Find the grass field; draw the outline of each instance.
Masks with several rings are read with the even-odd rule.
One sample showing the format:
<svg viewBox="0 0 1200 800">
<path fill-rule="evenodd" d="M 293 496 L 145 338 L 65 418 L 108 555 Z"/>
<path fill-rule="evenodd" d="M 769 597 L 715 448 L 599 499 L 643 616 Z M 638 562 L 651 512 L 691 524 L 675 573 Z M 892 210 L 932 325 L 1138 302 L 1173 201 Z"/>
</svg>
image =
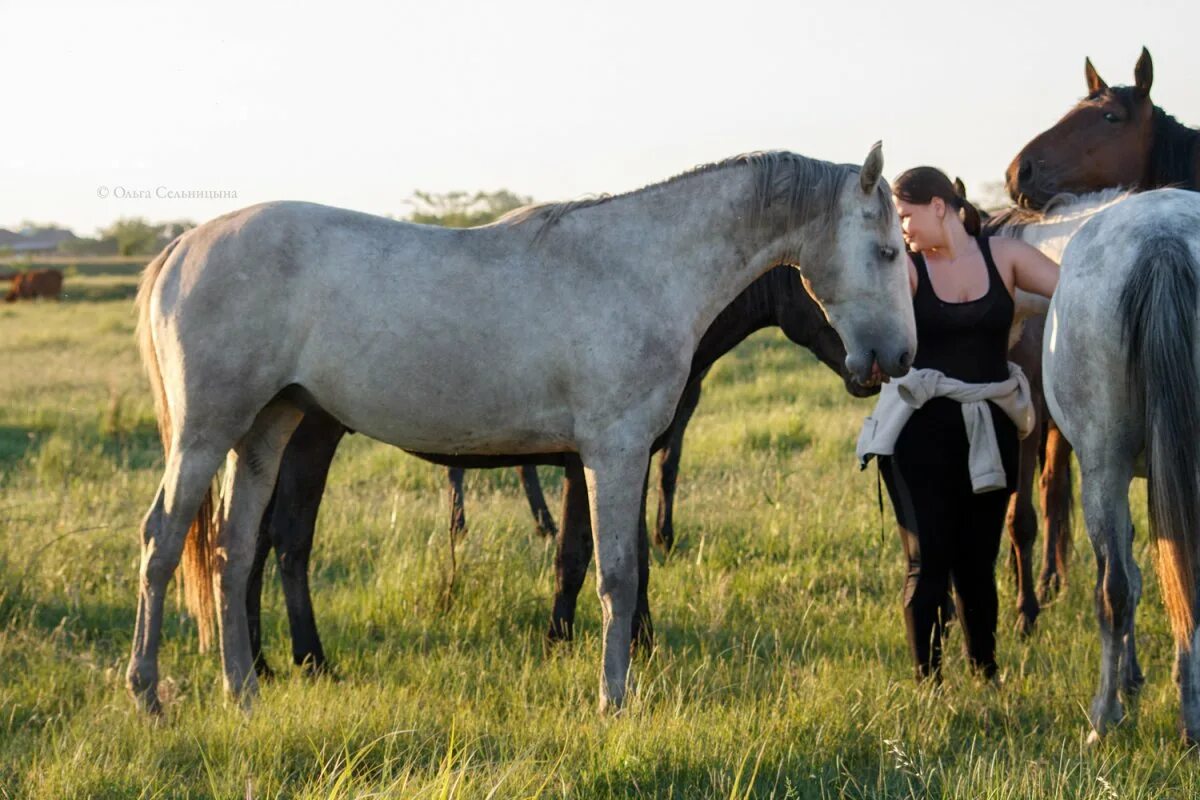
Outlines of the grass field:
<svg viewBox="0 0 1200 800">
<path fill-rule="evenodd" d="M 1086 712 L 1098 667 L 1098 639 L 1090 601 L 1094 561 L 1079 527 L 1070 585 L 1028 642 L 1011 634 L 1013 591 L 1002 581 L 1001 689 L 984 686 L 968 675 L 953 633 L 944 688 L 917 687 L 912 680 L 900 616 L 901 555 L 890 520 L 881 534 L 874 471 L 859 473 L 852 458 L 857 425 L 871 404 L 846 397 L 836 377 L 772 330 L 755 336 L 714 368 L 685 449 L 679 499 L 677 553 L 655 564 L 650 592 L 660 647 L 635 665 L 636 689 L 626 714 L 608 719 L 596 715 L 599 613 L 592 583 L 584 588 L 578 642 L 551 650 L 542 643 L 552 582 L 552 546 L 535 536 L 514 473 L 472 473 L 468 479 L 469 537 L 460 546 L 452 601 L 442 602 L 448 566 L 443 472 L 362 437 L 349 437 L 335 464 L 321 516 L 313 569 L 318 621 L 340 680 L 309 680 L 289 668 L 285 617 L 276 574 L 270 571 L 264 612 L 267 651 L 279 673 L 248 718 L 222 699 L 217 655 L 198 653 L 194 624 L 171 602 L 162 654 L 166 719 L 155 723 L 137 714 L 122 685 L 135 608 L 137 524 L 151 499 L 162 466 L 149 396 L 132 341 L 135 269 L 81 259 L 68 275 L 65 302 L 0 306 L 0 798 L 166 797 L 705 797 L 1190 798 L 1200 795 L 1198 759 L 1179 745 L 1167 630 L 1143 535 L 1135 545 L 1148 579 L 1138 625 L 1148 684 L 1131 717 L 1097 748 L 1086 747 Z M 541 471 L 556 512 L 560 477 Z M 1136 486 L 1135 519 L 1144 532 L 1144 486 Z"/>
</svg>

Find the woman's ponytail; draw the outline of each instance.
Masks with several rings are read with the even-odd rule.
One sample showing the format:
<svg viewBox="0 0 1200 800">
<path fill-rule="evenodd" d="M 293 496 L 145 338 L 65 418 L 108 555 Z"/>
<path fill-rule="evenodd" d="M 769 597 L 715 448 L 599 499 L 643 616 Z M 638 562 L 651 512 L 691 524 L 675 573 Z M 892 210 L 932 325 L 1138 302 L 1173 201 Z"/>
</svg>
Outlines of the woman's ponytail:
<svg viewBox="0 0 1200 800">
<path fill-rule="evenodd" d="M 965 186 L 961 178 L 956 177 L 953 184 L 961 219 L 968 234 L 974 237 L 980 235 L 982 224 L 981 214 L 975 206 L 967 200 Z"/>
</svg>

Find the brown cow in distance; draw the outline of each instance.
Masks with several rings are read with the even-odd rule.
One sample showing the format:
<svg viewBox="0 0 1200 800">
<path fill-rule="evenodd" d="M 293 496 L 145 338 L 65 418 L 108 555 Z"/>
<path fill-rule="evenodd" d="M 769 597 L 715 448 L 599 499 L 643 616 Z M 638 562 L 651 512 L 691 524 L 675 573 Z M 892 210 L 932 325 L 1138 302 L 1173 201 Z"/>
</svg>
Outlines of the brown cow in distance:
<svg viewBox="0 0 1200 800">
<path fill-rule="evenodd" d="M 13 277 L 11 287 L 5 298 L 5 302 L 13 302 L 18 299 L 49 298 L 60 299 L 63 282 L 63 275 L 61 271 L 56 269 L 43 269 L 19 273 Z"/>
</svg>

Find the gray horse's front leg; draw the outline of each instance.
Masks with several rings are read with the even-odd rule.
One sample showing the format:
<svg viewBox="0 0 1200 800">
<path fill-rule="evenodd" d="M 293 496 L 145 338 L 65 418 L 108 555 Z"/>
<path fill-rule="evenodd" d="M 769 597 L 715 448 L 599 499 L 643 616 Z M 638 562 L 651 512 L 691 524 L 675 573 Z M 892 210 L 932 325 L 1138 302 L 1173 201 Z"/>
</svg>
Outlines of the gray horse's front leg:
<svg viewBox="0 0 1200 800">
<path fill-rule="evenodd" d="M 648 464 L 649 442 L 642 444 L 627 444 L 585 448 L 583 458 L 591 505 L 592 528 L 597 567 L 597 591 L 601 601 L 603 624 L 603 648 L 600 687 L 600 711 L 619 710 L 624 704 L 628 686 L 632 624 L 636 610 L 638 589 L 637 538 L 638 532 L 637 515 L 642 507 L 642 490 Z"/>
</svg>

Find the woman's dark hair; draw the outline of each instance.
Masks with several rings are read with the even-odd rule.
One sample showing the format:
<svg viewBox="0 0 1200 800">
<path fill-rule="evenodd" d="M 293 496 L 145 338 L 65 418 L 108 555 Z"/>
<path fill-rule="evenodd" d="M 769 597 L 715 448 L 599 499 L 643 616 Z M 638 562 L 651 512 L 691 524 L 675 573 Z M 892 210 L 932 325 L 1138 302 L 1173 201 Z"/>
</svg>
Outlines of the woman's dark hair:
<svg viewBox="0 0 1200 800">
<path fill-rule="evenodd" d="M 893 194 L 902 201 L 919 205 L 927 205 L 936 197 L 940 198 L 951 208 L 958 212 L 968 234 L 972 236 L 979 236 L 981 228 L 981 216 L 978 210 L 970 203 L 959 189 L 962 185 L 960 181 L 955 184 L 939 169 L 927 166 L 920 166 L 906 171 L 897 178 L 892 185 Z"/>
</svg>

